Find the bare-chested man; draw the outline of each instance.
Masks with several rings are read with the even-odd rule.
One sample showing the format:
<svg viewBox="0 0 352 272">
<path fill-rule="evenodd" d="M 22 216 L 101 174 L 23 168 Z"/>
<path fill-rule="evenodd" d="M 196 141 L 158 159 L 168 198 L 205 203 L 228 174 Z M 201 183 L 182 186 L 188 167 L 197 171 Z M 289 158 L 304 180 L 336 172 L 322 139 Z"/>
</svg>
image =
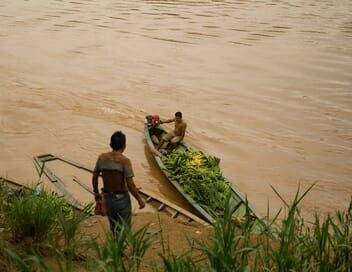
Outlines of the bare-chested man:
<svg viewBox="0 0 352 272">
<path fill-rule="evenodd" d="M 126 136 L 120 131 L 116 131 L 111 137 L 110 145 L 113 150 L 109 152 L 101 154 L 98 158 L 92 177 L 93 190 L 95 194 L 95 200 L 98 200 L 102 197 L 98 189 L 98 178 L 100 173 L 102 173 L 103 184 L 102 193 L 103 195 L 111 229 L 115 236 L 120 224 L 124 224 L 131 225 L 131 202 L 128 190 L 135 197 L 138 202 L 140 209 L 144 208 L 145 204 L 143 200 L 140 196 L 133 180 L 134 174 L 130 160 L 122 154 L 126 147 Z"/>
<path fill-rule="evenodd" d="M 160 142 L 157 148 L 158 150 L 162 147 L 164 143 L 168 141 L 172 144 L 174 145 L 178 143 L 182 143 L 182 142 L 184 138 L 187 126 L 187 124 L 182 118 L 182 113 L 180 112 L 176 112 L 175 114 L 175 118 L 169 119 L 164 121 L 160 120 L 160 124 L 164 123 L 168 123 L 175 122 L 175 126 L 173 131 L 170 132 L 165 136 L 163 138 Z"/>
</svg>

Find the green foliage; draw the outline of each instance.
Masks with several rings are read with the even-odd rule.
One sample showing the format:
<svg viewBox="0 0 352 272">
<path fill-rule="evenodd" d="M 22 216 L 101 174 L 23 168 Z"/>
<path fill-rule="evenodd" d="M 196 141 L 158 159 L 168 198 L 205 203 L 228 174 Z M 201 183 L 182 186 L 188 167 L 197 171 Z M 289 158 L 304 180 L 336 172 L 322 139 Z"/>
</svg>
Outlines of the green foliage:
<svg viewBox="0 0 352 272">
<path fill-rule="evenodd" d="M 338 271 L 352 271 L 352 198 L 349 205 L 347 210 L 342 212 L 337 210 L 335 220 L 330 218 L 329 223 L 333 233 L 329 236 L 329 242 L 334 253 L 334 256 L 332 264 L 333 270 Z"/>
<path fill-rule="evenodd" d="M 72 254 L 68 254 L 65 252 L 61 251 L 59 247 L 58 247 L 53 244 L 47 244 L 46 247 L 50 252 L 54 258 L 56 263 L 57 269 L 54 270 L 56 271 L 65 272 L 69 272 L 74 271 L 73 266 L 74 259 Z"/>
<path fill-rule="evenodd" d="M 28 190 L 18 194 L 13 193 L 7 198 L 6 205 L 6 209 L 4 212 L 6 224 L 12 227 L 10 228 L 16 239 L 20 239 L 26 237 L 31 237 L 36 242 L 41 241 L 46 238 L 51 231 L 56 227 L 57 217 L 59 210 L 63 212 L 67 217 L 74 211 L 63 198 L 59 197 L 54 193 L 49 193 L 43 190 Z"/>
<path fill-rule="evenodd" d="M 140 265 L 143 257 L 152 244 L 152 238 L 157 232 L 153 233 L 149 233 L 148 231 L 148 227 L 146 226 L 134 232 L 133 233 L 130 229 L 128 232 L 127 239 L 127 243 L 130 250 L 129 249 L 128 260 L 128 266 L 130 269 L 134 269 L 135 271 L 139 271 Z"/>
<path fill-rule="evenodd" d="M 8 249 L 3 249 L 4 255 L 11 263 L 12 264 L 23 272 L 42 271 L 50 271 L 50 270 L 44 260 L 40 255 L 35 254 L 24 258 L 20 256 L 14 252 Z M 8 271 L 12 271 L 14 270 L 10 267 Z"/>
<path fill-rule="evenodd" d="M 217 214 L 222 214 L 225 208 L 227 196 L 232 192 L 228 182 L 223 175 L 219 167 L 219 159 L 214 157 L 205 155 L 203 152 L 190 149 L 183 150 L 179 149 L 174 149 L 171 154 L 163 158 L 163 161 L 173 180 L 177 181 L 186 193 L 205 209 Z"/>
<path fill-rule="evenodd" d="M 351 231 L 352 227 L 352 215 L 351 211 L 352 199 L 348 210 L 344 212 L 337 212 L 335 216 L 328 216 L 322 220 L 316 214 L 314 222 L 310 223 L 306 223 L 300 214 L 299 204 L 313 186 L 313 185 L 300 195 L 298 190 L 292 203 L 288 204 L 279 194 L 274 188 L 274 190 L 281 199 L 288 210 L 288 214 L 282 221 L 281 228 L 271 229 L 271 232 L 266 233 L 266 244 L 258 253 L 255 257 L 266 271 L 352 271 L 352 235 Z"/>
<path fill-rule="evenodd" d="M 152 266 L 154 271 L 197 271 L 295 271 L 299 272 L 332 271 L 352 271 L 352 199 L 347 209 L 343 211 L 337 211 L 335 215 L 329 215 L 324 218 L 315 215 L 313 222 L 309 223 L 305 222 L 300 213 L 299 205 L 311 188 L 302 193 L 298 190 L 293 200 L 290 204 L 274 189 L 286 208 L 287 214 L 279 223 L 276 215 L 270 224 L 270 228 L 258 235 L 253 236 L 252 231 L 255 222 L 249 216 L 245 216 L 239 228 L 234 225 L 233 216 L 236 208 L 229 197 L 225 201 L 223 215 L 219 216 L 213 226 L 213 232 L 208 241 L 201 241 L 194 239 L 188 252 L 176 255 L 171 252 L 170 245 L 165 243 L 162 229 L 159 231 L 162 249 L 159 265 Z M 29 236 L 40 242 L 48 235 L 48 231 L 57 228 L 53 234 L 61 233 L 63 247 L 54 243 L 47 246 L 56 261 L 56 270 L 63 272 L 74 271 L 74 265 L 76 260 L 76 250 L 82 250 L 80 239 L 77 235 L 80 224 L 86 219 L 91 209 L 91 204 L 81 211 L 66 210 L 67 204 L 62 203 L 63 199 L 42 191 L 38 194 L 31 191 L 18 193 L 10 192 L 4 187 L 0 187 L 0 195 L 3 201 L 6 196 L 6 222 L 17 238 Z M 107 234 L 105 242 L 99 243 L 92 239 L 88 245 L 91 256 L 88 261 L 80 264 L 92 271 L 140 271 L 143 258 L 154 241 L 155 233 L 149 233 L 146 226 L 134 232 L 124 225 L 115 238 L 111 233 Z M 40 252 L 19 254 L 9 249 L 11 245 L 8 243 L 1 246 L 0 251 L 2 270 L 11 271 L 15 269 L 22 271 L 49 271 L 51 267 L 40 254 Z M 248 203 L 244 203 L 247 207 L 247 213 L 249 213 Z"/>
<path fill-rule="evenodd" d="M 6 214 L 7 221 L 8 221 L 15 236 L 18 239 L 25 237 L 32 237 L 36 241 L 42 240 L 49 232 L 54 224 L 56 218 L 57 206 L 53 203 L 52 198 L 47 195 L 48 194 L 44 194 L 40 196 L 31 195 L 23 197 L 15 197 L 12 201 Z"/>
<path fill-rule="evenodd" d="M 236 228 L 232 219 L 236 208 L 231 202 L 228 197 L 225 207 L 224 216 L 218 218 L 213 226 L 214 228 L 214 234 L 210 239 L 210 243 L 206 242 L 196 242 L 196 248 L 206 255 L 208 260 L 211 271 L 226 271 L 230 272 L 235 271 L 246 271 L 249 267 L 249 255 L 255 251 L 254 247 L 249 246 L 250 232 L 252 223 L 249 217 L 242 224 L 242 228 Z"/>
<path fill-rule="evenodd" d="M 96 253 L 96 266 L 98 271 L 120 272 L 131 271 L 138 271 L 142 260 L 146 252 L 149 248 L 151 246 L 153 234 L 149 235 L 147 231 L 147 225 L 134 232 L 127 226 L 125 225 L 119 229 L 117 237 L 114 237 L 110 232 L 106 236 L 106 242 L 100 246 L 96 240 L 91 240 L 91 246 Z"/>
<path fill-rule="evenodd" d="M 25 192 L 23 190 L 19 191 L 14 190 L 8 187 L 8 186 L 3 179 L 0 178 L 0 212 L 5 212 L 10 204 L 12 199 L 17 195 L 23 195 Z"/>
<path fill-rule="evenodd" d="M 183 255 L 170 255 L 168 256 L 162 255 L 159 257 L 161 257 L 163 264 L 163 271 L 168 272 L 185 272 L 183 271 L 192 272 L 200 272 L 201 268 L 192 260 L 191 256 Z"/>
<path fill-rule="evenodd" d="M 91 213 L 93 208 L 93 204 L 88 204 L 81 210 L 72 210 L 72 212 L 68 213 L 64 206 L 59 206 L 57 215 L 57 219 L 59 224 L 59 233 L 63 236 L 64 244 L 64 251 L 68 258 L 74 258 L 76 254 L 76 250 L 77 248 L 83 240 L 81 237 L 78 237 L 78 232 L 79 228 L 83 221 L 84 221 L 89 217 Z"/>
</svg>

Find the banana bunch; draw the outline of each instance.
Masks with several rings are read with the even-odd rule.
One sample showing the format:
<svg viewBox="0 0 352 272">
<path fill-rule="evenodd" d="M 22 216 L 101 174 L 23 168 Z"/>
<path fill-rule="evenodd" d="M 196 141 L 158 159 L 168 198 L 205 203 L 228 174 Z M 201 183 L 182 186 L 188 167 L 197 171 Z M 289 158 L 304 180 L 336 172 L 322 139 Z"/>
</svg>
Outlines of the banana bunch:
<svg viewBox="0 0 352 272">
<path fill-rule="evenodd" d="M 208 156 L 201 151 L 195 151 L 189 148 L 182 150 L 178 149 L 174 150 L 167 156 L 162 159 L 172 179 L 178 182 L 186 193 L 196 201 L 200 205 L 208 211 L 221 215 L 225 206 L 226 198 L 231 191 L 229 184 L 224 177 L 219 167 L 220 160 L 216 157 Z"/>
</svg>

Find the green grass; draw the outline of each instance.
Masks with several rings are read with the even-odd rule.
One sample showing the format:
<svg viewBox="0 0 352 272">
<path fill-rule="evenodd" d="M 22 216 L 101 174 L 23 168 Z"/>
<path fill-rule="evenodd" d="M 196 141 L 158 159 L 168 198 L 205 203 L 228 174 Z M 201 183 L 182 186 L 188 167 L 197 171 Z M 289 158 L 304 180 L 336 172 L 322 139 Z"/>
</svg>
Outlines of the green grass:
<svg viewBox="0 0 352 272">
<path fill-rule="evenodd" d="M 0 177 L 0 211 L 1 213 L 5 211 L 7 211 L 6 210 L 8 206 L 11 201 L 11 199 L 15 196 L 16 192 L 8 187 L 4 181 Z"/>
<path fill-rule="evenodd" d="M 31 237 L 35 241 L 40 241 L 45 238 L 54 226 L 58 209 L 58 208 L 47 193 L 40 196 L 30 195 L 24 196 L 26 197 L 18 196 L 14 197 L 9 205 L 8 209 L 5 213 L 6 219 L 16 239 L 21 239 L 27 237 Z"/>
<path fill-rule="evenodd" d="M 117 237 L 113 237 L 112 233 L 107 233 L 105 242 L 103 244 L 99 244 L 97 240 L 91 240 L 91 247 L 95 253 L 95 259 L 93 262 L 93 266 L 97 269 L 94 271 L 109 271 L 116 272 L 135 271 L 139 271 L 141 263 L 145 254 L 152 244 L 153 237 L 155 236 L 155 233 L 149 234 L 147 225 L 133 232 L 128 226 L 124 225 L 119 230 Z"/>
<path fill-rule="evenodd" d="M 175 255 L 171 254 L 166 256 L 162 255 L 160 256 L 162 260 L 162 264 L 163 266 L 162 271 L 169 272 L 185 272 L 183 271 L 192 272 L 200 272 L 201 268 L 195 263 L 191 257 L 192 256 L 184 255 Z"/>
<path fill-rule="evenodd" d="M 59 207 L 57 214 L 57 218 L 59 229 L 59 236 L 63 236 L 64 245 L 63 249 L 65 253 L 73 258 L 76 254 L 76 250 L 84 240 L 79 232 L 79 228 L 84 221 L 89 217 L 91 213 L 93 208 L 93 204 L 88 204 L 81 210 L 72 210 L 72 212 L 68 214 L 64 207 Z"/>
<path fill-rule="evenodd" d="M 34 242 L 40 242 L 46 239 L 50 234 L 55 232 L 59 222 L 63 231 L 66 231 L 68 225 L 72 225 L 73 214 L 74 210 L 65 200 L 64 198 L 60 197 L 55 193 L 51 193 L 46 191 L 42 188 L 37 187 L 33 188 L 16 190 L 9 188 L 4 182 L 0 182 L 0 204 L 3 220 L 5 225 L 9 226 L 15 240 L 20 240 L 24 238 L 32 238 Z M 64 228 L 63 223 L 66 223 L 66 229 Z"/>
<path fill-rule="evenodd" d="M 251 232 L 250 231 L 252 223 L 249 217 L 242 223 L 242 228 L 235 227 L 232 216 L 235 211 L 235 206 L 231 203 L 230 198 L 228 198 L 223 217 L 219 217 L 213 225 L 214 229 L 214 233 L 209 242 L 202 242 L 196 241 L 196 248 L 202 252 L 207 257 L 209 269 L 213 271 L 245 271 L 248 267 L 250 255 L 256 248 L 249 245 L 249 241 Z"/>
</svg>

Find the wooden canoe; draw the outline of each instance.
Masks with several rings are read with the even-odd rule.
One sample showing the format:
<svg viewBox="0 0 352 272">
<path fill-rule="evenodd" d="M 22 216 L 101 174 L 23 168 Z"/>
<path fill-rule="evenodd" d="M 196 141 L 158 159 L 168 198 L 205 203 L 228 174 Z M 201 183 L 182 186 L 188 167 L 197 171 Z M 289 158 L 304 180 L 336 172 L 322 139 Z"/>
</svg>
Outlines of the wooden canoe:
<svg viewBox="0 0 352 272">
<path fill-rule="evenodd" d="M 25 185 L 21 184 L 17 182 L 4 177 L 0 177 L 0 182 L 4 182 L 6 185 L 12 189 L 17 190 L 23 190 L 21 189 L 28 190 L 32 190 L 31 188 Z"/>
<path fill-rule="evenodd" d="M 215 217 L 211 214 L 187 194 L 182 188 L 178 182 L 174 180 L 164 164 L 161 158 L 163 156 L 165 156 L 156 149 L 156 144 L 153 143 L 149 130 L 150 126 L 148 123 L 144 123 L 144 129 L 145 139 L 147 144 L 150 149 L 153 156 L 159 168 L 166 178 L 173 186 L 184 198 L 196 211 L 198 216 L 210 223 L 215 223 Z M 231 195 L 233 202 L 235 206 L 235 213 L 232 215 L 240 220 L 244 217 L 249 215 L 259 221 L 259 225 L 265 226 L 266 224 L 263 220 L 259 220 L 255 214 L 254 208 L 230 182 L 228 183 L 231 187 Z M 180 144 L 175 148 L 185 149 L 190 148 L 187 144 Z M 161 127 L 158 128 L 162 129 L 166 134 L 166 130 Z"/>
<path fill-rule="evenodd" d="M 34 164 L 39 176 L 45 175 L 49 180 L 61 193 L 65 198 L 67 200 L 74 205 L 80 207 L 82 206 L 66 188 L 66 182 L 60 178 L 58 173 L 56 174 L 51 170 L 49 164 L 54 161 L 59 161 L 74 167 L 93 174 L 93 169 L 92 169 L 74 161 L 67 159 L 61 156 L 50 154 L 42 154 L 44 155 L 35 156 L 33 159 Z M 199 225 L 209 225 L 204 220 L 189 212 L 147 190 L 141 188 L 137 188 L 141 196 L 145 201 L 147 206 L 151 211 L 165 214 L 172 218 L 185 224 L 189 224 L 193 223 Z M 72 181 L 79 185 L 83 190 L 93 195 L 93 192 L 90 186 L 82 181 L 74 175 Z"/>
</svg>

